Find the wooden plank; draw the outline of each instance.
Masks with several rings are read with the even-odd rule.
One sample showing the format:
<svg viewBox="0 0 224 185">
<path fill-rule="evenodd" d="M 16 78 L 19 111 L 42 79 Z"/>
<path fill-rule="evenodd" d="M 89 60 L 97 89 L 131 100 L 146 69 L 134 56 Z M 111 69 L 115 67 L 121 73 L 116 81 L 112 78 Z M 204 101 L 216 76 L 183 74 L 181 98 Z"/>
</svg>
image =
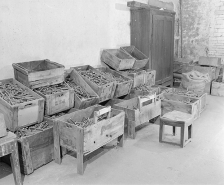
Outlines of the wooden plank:
<svg viewBox="0 0 224 185">
<path fill-rule="evenodd" d="M 211 95 L 216 96 L 222 96 L 223 98 L 224 94 L 224 82 L 216 82 L 214 81 L 212 82 Z"/>
<path fill-rule="evenodd" d="M 71 79 L 78 85 L 85 89 L 87 92 L 91 97 L 92 98 L 87 99 L 83 99 L 83 100 L 78 97 L 74 91 L 74 96 L 75 108 L 79 109 L 83 109 L 96 104 L 99 102 L 99 96 L 94 91 L 86 82 L 82 77 L 72 70 L 69 74 L 70 78 Z"/>
<path fill-rule="evenodd" d="M 117 49 L 108 49 L 103 51 L 101 55 L 101 61 L 105 62 L 107 64 L 114 69 L 118 71 L 127 69 L 131 69 L 133 67 L 135 60 L 132 56 L 121 50 Z"/>
<path fill-rule="evenodd" d="M 132 86 L 133 81 L 132 80 L 132 79 L 126 76 L 122 75 L 122 74 L 107 67 L 102 67 L 98 68 L 95 68 L 104 74 L 107 75 L 104 72 L 108 73 L 112 75 L 116 77 L 121 78 L 125 81 L 123 82 L 117 81 L 113 79 L 111 79 L 111 76 L 109 74 L 108 77 L 111 81 L 115 81 L 116 84 L 115 87 L 116 88 L 114 94 L 114 98 L 120 97 L 125 95 L 129 94 Z"/>
<path fill-rule="evenodd" d="M 90 65 L 87 65 L 83 66 L 73 67 L 70 69 L 74 69 L 74 73 L 75 73 L 85 80 L 88 85 L 97 93 L 100 99 L 99 98 L 99 102 L 102 102 L 113 98 L 116 88 L 116 83 L 114 82 L 110 82 L 107 84 L 100 86 L 99 86 L 93 82 L 88 79 L 89 78 L 83 77 L 81 76 L 78 71 L 91 69 L 92 70 L 96 73 L 100 75 L 102 75 L 99 71 L 95 69 L 91 66 Z"/>
<path fill-rule="evenodd" d="M 156 71 L 155 70 L 147 69 L 145 75 L 144 80 L 144 84 L 148 86 L 152 86 L 155 85 Z"/>
<path fill-rule="evenodd" d="M 220 67 L 221 65 L 221 58 L 217 57 L 208 57 L 200 56 L 199 59 L 199 65 L 205 65 L 209 66 Z"/>
<path fill-rule="evenodd" d="M 135 58 L 135 62 L 132 68 L 135 69 L 140 69 L 145 67 L 148 62 L 149 58 L 134 46 L 127 46 L 125 47 L 121 47 L 120 49 L 124 51 L 130 55 L 134 58 Z"/>
</svg>

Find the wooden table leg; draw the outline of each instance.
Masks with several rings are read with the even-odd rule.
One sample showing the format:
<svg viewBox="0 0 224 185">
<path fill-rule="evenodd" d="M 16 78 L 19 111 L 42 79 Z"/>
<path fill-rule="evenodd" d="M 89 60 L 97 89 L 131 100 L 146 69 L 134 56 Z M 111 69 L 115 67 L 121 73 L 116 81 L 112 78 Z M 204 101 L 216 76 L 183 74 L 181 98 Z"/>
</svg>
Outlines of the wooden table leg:
<svg viewBox="0 0 224 185">
<path fill-rule="evenodd" d="M 163 142 L 163 137 L 164 129 L 164 125 L 163 121 L 160 120 L 159 134 L 159 141 L 160 143 Z"/>
<path fill-rule="evenodd" d="M 118 143 L 119 141 L 118 146 L 123 147 L 124 139 L 124 134 L 118 137 Z"/>
<path fill-rule="evenodd" d="M 12 142 L 13 148 L 11 155 L 10 153 L 10 157 L 11 165 L 12 169 L 15 182 L 16 185 L 20 185 L 24 184 L 22 182 L 20 168 L 18 154 L 18 148 L 17 141 L 13 141 L 15 142 Z"/>
</svg>

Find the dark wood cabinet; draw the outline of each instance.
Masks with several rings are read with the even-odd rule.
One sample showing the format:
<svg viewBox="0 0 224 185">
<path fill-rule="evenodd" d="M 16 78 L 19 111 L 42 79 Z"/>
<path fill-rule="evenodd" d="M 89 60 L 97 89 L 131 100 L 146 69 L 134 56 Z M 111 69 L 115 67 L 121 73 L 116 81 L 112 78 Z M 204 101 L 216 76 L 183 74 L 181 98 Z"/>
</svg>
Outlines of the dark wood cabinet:
<svg viewBox="0 0 224 185">
<path fill-rule="evenodd" d="M 174 29 L 175 13 L 171 11 L 164 10 L 160 10 L 155 8 L 131 8 L 131 45 L 133 45 L 149 57 L 149 61 L 147 65 L 147 68 L 156 70 L 156 84 L 168 85 L 172 86 L 173 82 L 173 67 L 174 45 Z"/>
</svg>

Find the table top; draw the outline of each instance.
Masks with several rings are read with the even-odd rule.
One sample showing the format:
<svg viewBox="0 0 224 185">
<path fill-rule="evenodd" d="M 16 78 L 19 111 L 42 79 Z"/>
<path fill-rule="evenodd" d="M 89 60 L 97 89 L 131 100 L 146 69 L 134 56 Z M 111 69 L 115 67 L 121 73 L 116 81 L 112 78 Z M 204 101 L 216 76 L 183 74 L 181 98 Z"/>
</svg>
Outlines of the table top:
<svg viewBox="0 0 224 185">
<path fill-rule="evenodd" d="M 16 135 L 15 134 L 11 132 L 7 132 L 7 135 L 1 138 L 0 139 L 0 145 L 2 145 L 12 141 L 15 139 L 16 139 Z"/>
</svg>

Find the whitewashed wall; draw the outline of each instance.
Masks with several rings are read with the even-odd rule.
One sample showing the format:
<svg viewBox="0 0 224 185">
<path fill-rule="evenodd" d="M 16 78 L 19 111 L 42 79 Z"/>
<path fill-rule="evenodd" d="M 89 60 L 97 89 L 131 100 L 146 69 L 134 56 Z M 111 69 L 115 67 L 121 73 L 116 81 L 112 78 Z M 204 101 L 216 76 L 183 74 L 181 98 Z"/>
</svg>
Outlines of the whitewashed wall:
<svg viewBox="0 0 224 185">
<path fill-rule="evenodd" d="M 73 66 L 88 64 L 95 66 L 100 65 L 100 50 L 107 48 L 113 48 L 130 44 L 130 13 L 129 9 L 126 5 L 128 0 L 0 0 L 0 79 L 13 77 L 13 72 L 12 63 L 49 58 L 48 59 L 65 65 L 66 68 Z M 141 0 L 138 2 L 147 3 L 147 0 Z M 165 2 L 169 1 L 174 2 L 179 0 L 164 0 Z"/>
</svg>

